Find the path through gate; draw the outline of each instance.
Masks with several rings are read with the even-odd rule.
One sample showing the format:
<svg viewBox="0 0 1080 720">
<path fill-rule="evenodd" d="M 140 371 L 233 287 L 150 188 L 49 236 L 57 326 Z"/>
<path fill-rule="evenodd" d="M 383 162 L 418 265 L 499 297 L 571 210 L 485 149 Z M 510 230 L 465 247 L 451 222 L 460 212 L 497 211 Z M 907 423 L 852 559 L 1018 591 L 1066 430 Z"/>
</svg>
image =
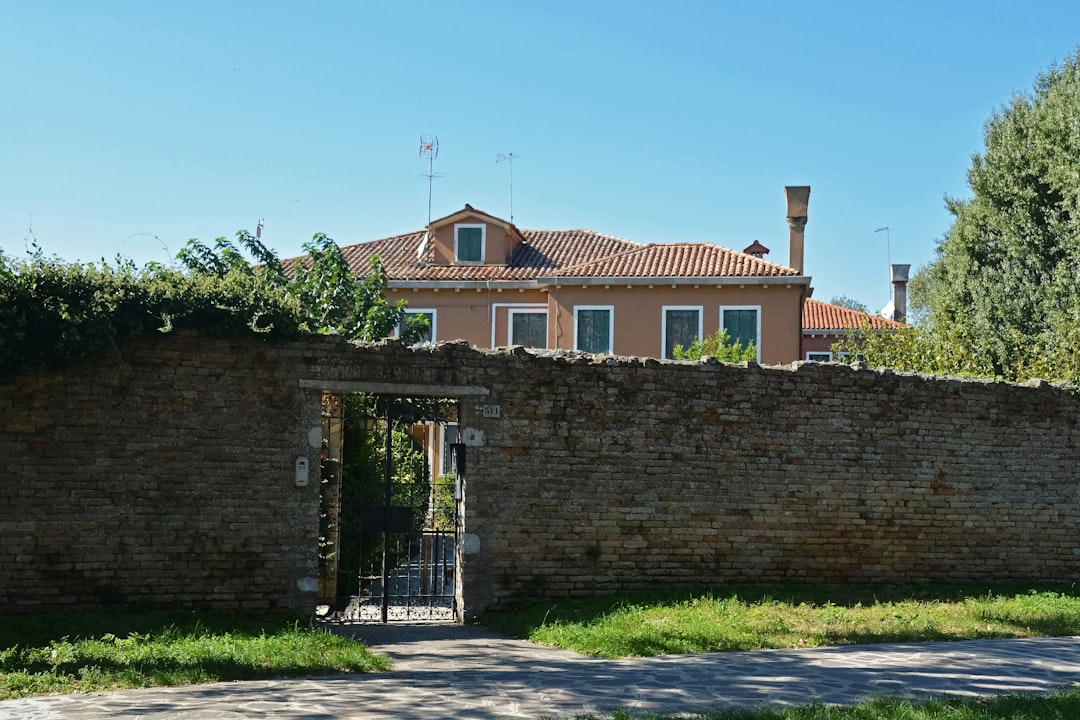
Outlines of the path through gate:
<svg viewBox="0 0 1080 720">
<path fill-rule="evenodd" d="M 324 526 L 324 579 L 333 571 L 336 581 L 322 588 L 333 620 L 361 622 L 420 621 L 453 621 L 457 619 L 457 573 L 458 507 L 461 496 L 455 459 L 461 457 L 457 434 L 457 406 L 453 401 L 378 395 L 349 395 L 342 398 L 338 462 L 324 462 Z M 336 484 L 339 500 L 336 512 L 327 502 Z M 324 430 L 328 406 L 324 401 Z"/>
</svg>

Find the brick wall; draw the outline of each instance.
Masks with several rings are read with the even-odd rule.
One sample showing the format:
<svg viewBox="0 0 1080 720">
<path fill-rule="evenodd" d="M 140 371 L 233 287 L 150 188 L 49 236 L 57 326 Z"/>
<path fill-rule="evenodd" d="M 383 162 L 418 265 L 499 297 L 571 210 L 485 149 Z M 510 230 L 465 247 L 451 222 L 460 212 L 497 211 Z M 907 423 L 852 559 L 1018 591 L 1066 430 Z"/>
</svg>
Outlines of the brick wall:
<svg viewBox="0 0 1080 720">
<path fill-rule="evenodd" d="M 95 606 L 152 602 L 167 606 L 239 607 L 267 611 L 299 606 L 303 595 L 296 581 L 315 574 L 316 558 L 310 549 L 318 528 L 318 487 L 298 488 L 292 482 L 295 457 L 313 453 L 301 428 L 319 423 L 318 393 L 300 393 L 287 367 L 271 358 L 277 347 L 249 341 L 205 340 L 188 335 L 135 345 L 112 357 L 68 371 L 18 379 L 0 387 L 0 450 L 3 496 L 0 506 L 0 607 L 14 608 Z"/>
<path fill-rule="evenodd" d="M 329 336 L 292 342 L 210 339 L 175 333 L 122 348 L 118 355 L 71 370 L 0 383 L 0 606 L 12 609 L 133 602 L 272 610 L 311 607 L 317 570 L 318 484 L 294 485 L 294 459 L 303 455 L 319 466 L 310 434 L 319 424 L 319 388 L 431 388 L 434 394 L 462 393 L 462 425 L 476 432 L 467 463 L 465 530 L 479 540 L 479 552 L 463 557 L 466 614 L 523 595 L 555 595 L 730 580 L 1073 579 L 1080 568 L 1080 517 L 1075 469 L 1080 458 L 1080 399 L 1059 388 L 917 377 L 828 365 L 765 367 L 529 354 L 522 350 L 480 352 L 458 344 L 415 350 L 389 345 L 355 347 Z M 483 417 L 484 406 L 498 406 L 498 417 Z"/>
<path fill-rule="evenodd" d="M 501 386 L 485 402 L 500 402 L 505 423 L 490 430 L 478 469 L 480 486 L 470 494 L 469 520 L 489 551 L 482 556 L 489 595 L 497 602 L 518 593 L 555 595 L 671 584 L 792 579 L 846 581 L 945 578 L 960 580 L 1007 578 L 1073 579 L 1080 568 L 1077 398 L 1045 385 L 1035 387 L 914 377 L 814 364 L 785 368 L 661 364 L 653 360 L 614 364 L 518 358 L 520 383 Z"/>
</svg>

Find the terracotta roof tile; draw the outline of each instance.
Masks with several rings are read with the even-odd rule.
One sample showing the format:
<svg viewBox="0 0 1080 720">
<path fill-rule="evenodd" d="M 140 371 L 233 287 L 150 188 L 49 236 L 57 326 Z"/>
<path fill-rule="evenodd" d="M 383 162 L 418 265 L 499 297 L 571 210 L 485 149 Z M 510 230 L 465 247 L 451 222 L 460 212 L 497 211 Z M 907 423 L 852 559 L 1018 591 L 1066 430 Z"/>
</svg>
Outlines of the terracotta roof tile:
<svg viewBox="0 0 1080 720">
<path fill-rule="evenodd" d="M 646 245 L 587 230 L 520 230 L 524 243 L 517 248 L 509 265 L 437 265 L 430 262 L 431 248 L 420 258 L 417 254 L 426 233 L 421 231 L 344 247 L 342 251 L 353 271 L 360 275 L 367 272 L 369 257 L 379 255 L 391 280 L 406 281 L 456 280 L 460 281 L 533 280 L 542 277 L 606 277 L 617 278 L 680 277 L 791 277 L 800 275 L 794 269 L 729 249 L 706 243 L 659 243 Z"/>
<path fill-rule="evenodd" d="M 601 257 L 573 266 L 561 269 L 558 273 L 560 277 L 762 277 L 799 276 L 794 269 L 766 261 L 759 258 L 707 243 L 658 243 L 635 247 L 617 255 Z"/>
<path fill-rule="evenodd" d="M 864 322 L 868 322 L 873 330 L 897 329 L 906 325 L 881 317 L 808 298 L 804 302 L 802 316 L 802 326 L 804 331 L 816 331 L 858 329 Z"/>
</svg>

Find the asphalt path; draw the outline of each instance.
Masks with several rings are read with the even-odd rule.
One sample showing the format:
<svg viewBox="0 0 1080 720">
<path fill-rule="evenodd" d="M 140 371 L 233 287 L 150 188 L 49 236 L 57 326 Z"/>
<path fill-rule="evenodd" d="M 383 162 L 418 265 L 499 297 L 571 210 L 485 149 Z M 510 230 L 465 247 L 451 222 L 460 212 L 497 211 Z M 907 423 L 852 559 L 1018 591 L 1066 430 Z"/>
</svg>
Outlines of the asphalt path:
<svg viewBox="0 0 1080 720">
<path fill-rule="evenodd" d="M 712 708 L 854 703 L 878 695 L 920 698 L 947 695 L 985 696 L 1009 693 L 1044 693 L 1080 683 L 1080 637 L 890 644 L 669 656 L 616 660 L 597 659 L 501 636 L 481 628 L 440 625 L 341 625 L 335 631 L 360 636 L 374 652 L 390 655 L 395 666 L 392 672 L 319 678 L 266 680 L 0 701 L 0 720 L 232 720 L 236 719 L 325 720 L 467 718 L 481 720 L 504 718 L 565 718 L 626 708 L 634 715 L 659 712 L 692 712 Z"/>
</svg>

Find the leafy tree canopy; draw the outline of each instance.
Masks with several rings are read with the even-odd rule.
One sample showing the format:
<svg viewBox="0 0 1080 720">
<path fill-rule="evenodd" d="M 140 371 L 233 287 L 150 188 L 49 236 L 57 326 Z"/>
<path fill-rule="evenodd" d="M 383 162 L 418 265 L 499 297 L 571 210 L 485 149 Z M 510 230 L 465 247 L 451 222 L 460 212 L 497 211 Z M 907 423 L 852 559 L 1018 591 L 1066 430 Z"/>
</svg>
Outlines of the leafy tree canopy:
<svg viewBox="0 0 1080 720">
<path fill-rule="evenodd" d="M 968 199 L 946 198 L 946 205 L 955 220 L 939 243 L 933 261 L 916 273 L 911 282 L 911 303 L 922 323 L 920 329 L 891 337 L 922 338 L 915 365 L 894 365 L 906 370 L 998 376 L 1018 381 L 1033 376 L 1073 382 L 1080 380 L 1080 47 L 1062 63 L 1041 74 L 1030 92 L 1017 94 L 987 121 L 984 131 L 984 151 L 974 156 L 967 177 L 973 195 Z"/>
<path fill-rule="evenodd" d="M 129 338 L 171 330 L 176 326 L 194 327 L 205 333 L 223 335 L 253 332 L 286 337 L 302 332 L 335 332 L 355 340 L 374 340 L 393 334 L 404 324 L 403 340 L 416 340 L 427 322 L 422 316 L 405 316 L 405 301 L 390 305 L 385 299 L 386 273 L 377 257 L 372 259 L 368 274 L 358 281 L 349 270 L 339 248 L 326 236 L 318 235 L 304 247 L 309 257 L 293 263 L 291 275 L 270 249 L 253 236 L 241 230 L 235 243 L 219 237 L 212 248 L 192 239 L 178 255 L 180 268 L 153 263 L 139 269 L 129 260 L 84 264 L 67 262 L 45 255 L 36 245 L 25 260 L 0 254 L 0 383 L 17 374 L 43 368 L 56 369 L 102 354 Z"/>
<path fill-rule="evenodd" d="M 224 278 L 234 274 L 248 278 L 271 296 L 280 289 L 300 310 L 299 327 L 306 331 L 339 334 L 353 340 L 377 340 L 401 332 L 402 339 L 408 342 L 416 341 L 428 326 L 424 316 L 406 315 L 407 302 L 403 299 L 391 305 L 385 297 L 388 280 L 379 256 L 371 256 L 367 274 L 361 279 L 354 275 L 339 247 L 325 234 L 318 234 L 303 246 L 305 256 L 290 263 L 289 273 L 275 254 L 249 233 L 242 231 L 237 234 L 238 241 L 254 260 L 253 264 L 229 241 L 218 237 L 213 249 L 196 240 L 190 240 L 177 258 L 194 275 Z"/>
<path fill-rule="evenodd" d="M 870 311 L 866 305 L 854 299 L 848 297 L 843 295 L 833 297 L 830 301 L 830 304 L 864 313 L 869 313 Z"/>
</svg>

